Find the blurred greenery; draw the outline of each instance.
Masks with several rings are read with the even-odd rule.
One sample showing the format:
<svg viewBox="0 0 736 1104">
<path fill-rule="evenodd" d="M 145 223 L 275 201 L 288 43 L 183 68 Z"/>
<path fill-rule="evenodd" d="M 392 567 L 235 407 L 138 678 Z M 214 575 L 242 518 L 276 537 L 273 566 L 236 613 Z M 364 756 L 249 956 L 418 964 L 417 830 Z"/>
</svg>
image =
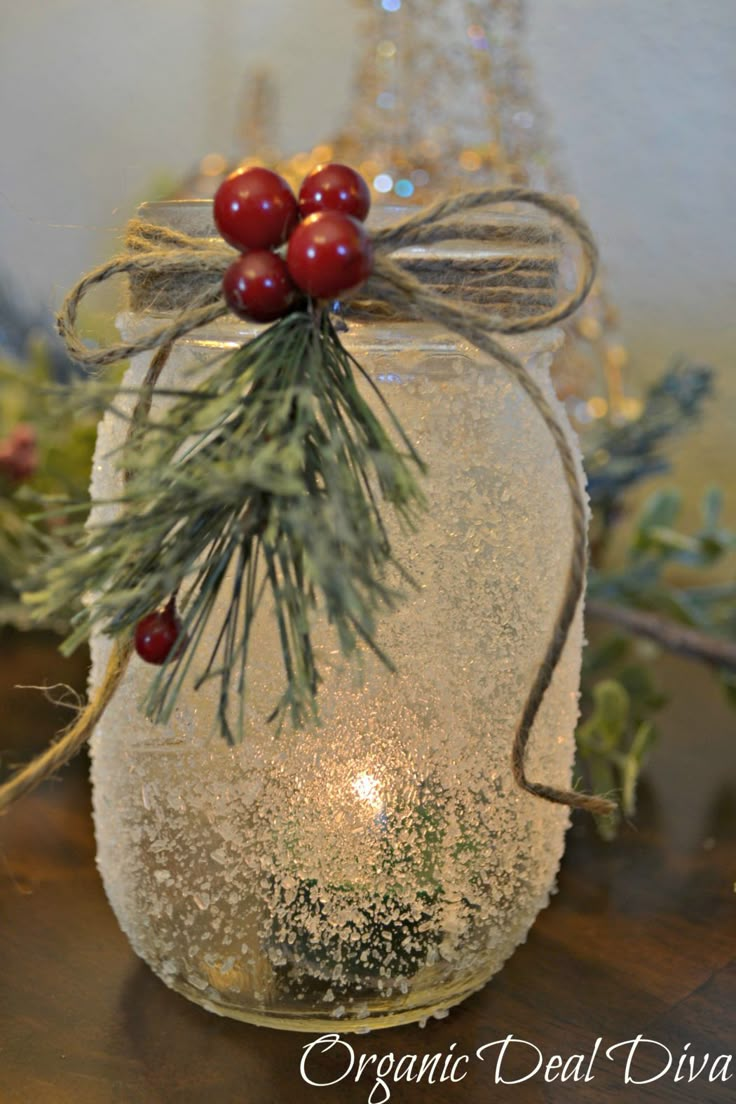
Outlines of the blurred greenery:
<svg viewBox="0 0 736 1104">
<path fill-rule="evenodd" d="M 28 341 L 26 354 L 22 360 L 8 355 L 0 359 L 0 442 L 5 441 L 17 425 L 29 425 L 35 432 L 38 454 L 37 471 L 18 487 L 6 475 L 0 474 L 0 624 L 11 624 L 21 628 L 30 627 L 29 613 L 19 600 L 18 585 L 33 558 L 40 554 L 40 538 L 44 528 L 54 523 L 53 514 L 41 522 L 31 522 L 39 498 L 79 501 L 87 496 L 96 423 L 91 414 L 69 418 L 60 417 L 55 365 L 48 340 L 40 335 Z"/>
<path fill-rule="evenodd" d="M 668 448 L 679 434 L 696 424 L 713 392 L 713 376 L 708 368 L 678 359 L 650 389 L 637 422 L 621 424 L 601 423 L 587 442 L 586 466 L 593 513 L 588 598 L 616 606 L 649 611 L 661 619 L 660 644 L 643 641 L 620 629 L 597 632 L 584 655 L 580 722 L 577 733 L 579 783 L 598 792 L 614 794 L 620 802 L 620 812 L 597 822 L 602 837 L 613 838 L 622 818 L 634 816 L 638 777 L 658 732 L 654 717 L 667 700 L 657 687 L 655 663 L 673 628 L 683 624 L 709 638 L 736 641 L 736 534 L 722 525 L 723 493 L 718 487 L 706 488 L 701 500 L 701 522 L 695 532 L 685 532 L 679 523 L 686 503 L 678 487 L 652 493 L 632 519 L 628 497 L 631 489 L 669 470 Z M 610 554 L 614 526 L 626 522 L 629 543 L 623 556 Z M 715 671 L 732 703 L 736 706 L 736 672 L 726 668 Z M 726 581 L 710 579 L 712 570 L 726 566 Z"/>
</svg>

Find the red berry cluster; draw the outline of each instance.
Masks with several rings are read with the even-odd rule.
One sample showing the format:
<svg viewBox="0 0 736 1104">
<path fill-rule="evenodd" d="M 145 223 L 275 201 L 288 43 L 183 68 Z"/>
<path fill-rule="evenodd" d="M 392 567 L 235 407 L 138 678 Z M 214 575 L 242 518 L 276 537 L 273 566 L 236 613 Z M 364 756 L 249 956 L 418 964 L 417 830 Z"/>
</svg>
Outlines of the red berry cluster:
<svg viewBox="0 0 736 1104">
<path fill-rule="evenodd" d="M 237 171 L 225 179 L 214 196 L 214 223 L 224 239 L 242 253 L 229 267 L 222 280 L 226 303 L 239 316 L 256 322 L 269 322 L 285 315 L 297 304 L 301 293 L 316 298 L 334 298 L 360 285 L 371 272 L 373 256 L 370 240 L 362 224 L 370 207 L 370 192 L 364 179 L 349 166 L 333 163 L 318 166 L 304 179 L 297 199 L 284 179 L 273 171 L 258 166 Z M 287 242 L 285 259 L 274 251 Z"/>
</svg>

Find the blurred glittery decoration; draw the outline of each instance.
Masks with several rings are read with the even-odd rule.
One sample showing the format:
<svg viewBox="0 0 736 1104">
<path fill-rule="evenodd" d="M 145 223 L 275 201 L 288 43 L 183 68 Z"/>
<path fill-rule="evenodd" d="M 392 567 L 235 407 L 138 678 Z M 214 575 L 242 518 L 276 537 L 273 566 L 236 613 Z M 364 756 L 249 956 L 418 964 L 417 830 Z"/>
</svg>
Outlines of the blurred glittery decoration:
<svg viewBox="0 0 736 1104">
<path fill-rule="evenodd" d="M 349 118 L 332 145 L 332 156 L 357 166 L 383 202 L 422 203 L 440 191 L 512 183 L 564 194 L 567 190 L 557 166 L 547 120 L 535 96 L 531 68 L 524 50 L 526 0 L 356 0 L 363 19 L 362 37 L 366 44 L 355 84 L 356 91 Z M 600 280 L 583 309 L 567 328 L 568 339 L 553 369 L 557 387 L 578 424 L 605 416 L 627 419 L 638 416 L 638 400 L 624 396 L 622 374 L 629 354 L 615 333 L 616 316 Z M 308 154 L 299 154 L 299 169 L 312 160 Z"/>
</svg>

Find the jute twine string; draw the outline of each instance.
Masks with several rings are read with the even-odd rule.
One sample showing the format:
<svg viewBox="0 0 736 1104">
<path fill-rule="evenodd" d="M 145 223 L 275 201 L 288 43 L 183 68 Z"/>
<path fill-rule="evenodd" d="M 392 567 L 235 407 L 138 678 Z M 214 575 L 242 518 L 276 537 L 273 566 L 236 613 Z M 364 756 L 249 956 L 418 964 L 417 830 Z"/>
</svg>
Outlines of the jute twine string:
<svg viewBox="0 0 736 1104">
<path fill-rule="evenodd" d="M 563 200 L 527 189 L 510 187 L 465 193 L 441 200 L 395 225 L 372 234 L 375 256 L 373 273 L 355 297 L 356 307 L 381 316 L 390 313 L 436 324 L 454 332 L 503 365 L 524 390 L 548 428 L 559 457 L 571 503 L 572 551 L 563 594 L 550 638 L 524 705 L 514 738 L 511 758 L 514 777 L 521 789 L 546 800 L 600 814 L 612 813 L 616 805 L 603 797 L 558 788 L 526 778 L 526 755 L 532 728 L 561 657 L 584 589 L 587 557 L 586 507 L 573 451 L 542 389 L 514 356 L 492 334 L 520 334 L 551 326 L 572 314 L 588 295 L 597 268 L 597 249 L 588 225 Z M 69 293 L 58 316 L 58 328 L 71 356 L 82 364 L 95 369 L 150 350 L 156 350 L 130 428 L 131 433 L 148 412 L 157 381 L 172 345 L 180 338 L 228 314 L 221 290 L 222 273 L 235 257 L 229 246 L 209 238 L 199 238 L 137 219 L 129 224 L 126 239 L 127 251 L 89 273 Z M 493 226 L 473 219 L 473 213 L 504 203 L 529 204 L 561 221 L 579 243 L 582 257 L 576 288 L 554 307 L 517 317 L 502 317 L 463 300 L 460 280 L 458 298 L 436 294 L 391 254 L 409 247 L 451 241 L 481 241 L 494 244 Z M 91 289 L 120 274 L 130 276 L 133 301 L 146 299 L 155 310 L 156 289 L 165 286 L 167 310 L 175 302 L 181 306 L 173 318 L 133 341 L 96 349 L 84 345 L 77 326 L 78 306 Z M 84 745 L 120 682 L 132 650 L 130 641 L 116 641 L 103 680 L 90 702 L 62 738 L 0 787 L 0 811 L 48 777 Z M 539 226 L 530 226 L 526 242 L 540 245 Z M 448 268 L 460 263 L 447 258 Z"/>
</svg>

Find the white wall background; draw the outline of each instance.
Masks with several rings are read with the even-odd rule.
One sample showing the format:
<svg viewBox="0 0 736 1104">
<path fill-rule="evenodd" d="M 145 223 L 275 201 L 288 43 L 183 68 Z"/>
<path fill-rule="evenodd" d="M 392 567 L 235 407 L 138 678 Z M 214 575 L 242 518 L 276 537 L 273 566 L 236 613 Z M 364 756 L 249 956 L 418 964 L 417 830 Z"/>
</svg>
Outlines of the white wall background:
<svg viewBox="0 0 736 1104">
<path fill-rule="evenodd" d="M 66 286 L 110 248 L 112 230 L 121 226 L 160 168 L 184 174 L 205 151 L 231 148 L 237 95 L 248 67 L 262 61 L 277 69 L 283 88 L 280 137 L 284 149 L 302 148 L 330 134 L 345 109 L 355 54 L 355 12 L 348 0 L 27 0 L 0 0 L 0 271 L 9 271 L 28 301 L 56 304 Z M 645 374 L 656 357 L 681 348 L 730 369 L 736 337 L 736 217 L 736 0 L 529 0 L 529 49 L 536 68 L 538 90 L 552 120 L 569 177 L 600 237 L 613 295 L 622 309 L 624 331 Z"/>
</svg>

